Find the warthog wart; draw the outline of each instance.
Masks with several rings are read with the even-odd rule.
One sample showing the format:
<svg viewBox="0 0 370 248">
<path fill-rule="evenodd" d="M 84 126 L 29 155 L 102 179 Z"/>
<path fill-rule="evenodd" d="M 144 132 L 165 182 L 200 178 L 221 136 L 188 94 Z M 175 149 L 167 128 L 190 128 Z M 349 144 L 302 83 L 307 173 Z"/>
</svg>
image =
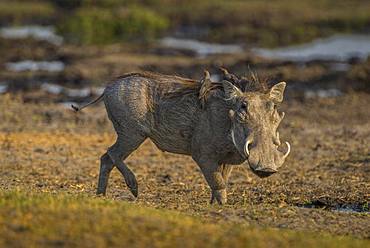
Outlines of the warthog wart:
<svg viewBox="0 0 370 248">
<path fill-rule="evenodd" d="M 240 78 L 222 69 L 223 75 L 223 81 L 218 83 L 210 81 L 210 74 L 206 70 L 204 77 L 199 81 L 179 77 L 150 73 L 132 73 L 121 76 L 108 85 L 100 97 L 80 108 L 72 106 L 76 111 L 104 99 L 108 116 L 112 123 L 117 134 L 117 141 L 102 155 L 98 185 L 97 194 L 105 194 L 109 175 L 114 166 L 121 172 L 127 185 L 136 198 L 138 194 L 138 187 L 136 177 L 123 161 L 148 138 L 161 150 L 179 154 L 190 155 L 199 166 L 212 191 L 211 203 L 216 201 L 220 204 L 227 203 L 226 186 L 232 167 L 247 162 L 254 173 L 260 177 L 265 177 L 275 173 L 284 162 L 290 151 L 290 145 L 286 141 L 287 149 L 286 153 L 281 151 L 281 143 L 277 129 L 285 114 L 277 112 L 277 107 L 283 100 L 283 94 L 286 86 L 286 82 L 281 82 L 269 88 L 258 81 L 256 77 L 252 80 Z"/>
</svg>

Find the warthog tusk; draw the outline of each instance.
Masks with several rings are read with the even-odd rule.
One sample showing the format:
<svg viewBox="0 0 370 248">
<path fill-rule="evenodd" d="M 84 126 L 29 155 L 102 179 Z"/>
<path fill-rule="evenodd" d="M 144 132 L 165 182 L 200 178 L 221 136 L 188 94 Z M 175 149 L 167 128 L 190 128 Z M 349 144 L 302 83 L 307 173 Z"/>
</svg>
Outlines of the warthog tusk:
<svg viewBox="0 0 370 248">
<path fill-rule="evenodd" d="M 231 135 L 233 143 L 235 147 L 236 149 L 237 147 L 235 140 L 234 133 L 234 132 L 235 131 L 231 130 Z"/>
<path fill-rule="evenodd" d="M 284 159 L 289 155 L 291 148 L 289 142 L 285 142 L 286 146 L 287 144 L 288 149 L 286 153 L 284 154 L 283 159 Z"/>
<path fill-rule="evenodd" d="M 249 156 L 250 155 L 249 150 L 249 148 L 248 147 L 251 142 L 250 140 L 247 140 L 244 147 L 244 151 L 247 156 Z"/>
<path fill-rule="evenodd" d="M 280 117 L 281 121 L 285 116 L 285 112 L 282 112 Z"/>
<path fill-rule="evenodd" d="M 247 141 L 244 147 L 244 152 L 247 157 L 249 157 L 249 151 L 248 147 L 251 142 L 252 141 L 248 140 Z M 232 141 L 236 149 L 237 149 L 237 146 L 235 140 L 234 132 L 232 129 L 231 132 Z"/>
</svg>

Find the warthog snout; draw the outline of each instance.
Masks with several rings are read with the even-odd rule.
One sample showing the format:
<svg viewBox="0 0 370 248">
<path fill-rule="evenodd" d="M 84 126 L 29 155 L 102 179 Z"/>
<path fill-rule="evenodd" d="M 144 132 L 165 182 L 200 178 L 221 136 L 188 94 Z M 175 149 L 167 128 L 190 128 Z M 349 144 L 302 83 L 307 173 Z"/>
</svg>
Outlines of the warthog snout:
<svg viewBox="0 0 370 248">
<path fill-rule="evenodd" d="M 275 173 L 277 172 L 277 170 L 269 169 L 258 169 L 254 170 L 252 169 L 253 172 L 258 176 L 262 178 L 264 178 L 270 176 Z"/>
<path fill-rule="evenodd" d="M 282 166 L 290 152 L 290 144 L 287 142 L 285 142 L 287 148 L 286 152 L 282 152 L 278 150 L 276 146 L 271 149 L 275 150 L 271 152 L 265 152 L 260 148 L 255 147 L 248 151 L 248 156 L 247 160 L 250 167 L 254 173 L 258 176 L 262 178 L 267 177 L 277 172 L 280 167 Z"/>
</svg>

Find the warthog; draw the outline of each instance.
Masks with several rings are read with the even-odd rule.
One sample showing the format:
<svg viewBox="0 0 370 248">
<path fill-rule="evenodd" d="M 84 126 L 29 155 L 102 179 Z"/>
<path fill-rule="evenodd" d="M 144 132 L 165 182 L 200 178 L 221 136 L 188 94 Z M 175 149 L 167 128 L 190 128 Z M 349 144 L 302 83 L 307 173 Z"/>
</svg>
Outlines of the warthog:
<svg viewBox="0 0 370 248">
<path fill-rule="evenodd" d="M 209 73 L 205 72 L 203 79 L 199 81 L 173 76 L 150 73 L 131 73 L 118 78 L 104 89 L 104 93 L 97 99 L 80 108 L 71 106 L 77 111 L 91 104 L 104 100 L 107 113 L 117 134 L 117 141 L 102 155 L 98 185 L 97 194 L 105 194 L 109 175 L 114 166 L 121 172 L 127 185 L 136 198 L 138 193 L 138 185 L 135 176 L 123 161 L 148 138 L 161 150 L 178 154 L 191 155 L 200 168 L 212 191 L 211 203 L 217 201 L 220 205 L 227 202 L 226 185 L 233 165 L 238 165 L 247 161 L 252 171 L 260 177 L 265 177 L 275 173 L 284 162 L 290 151 L 290 145 L 286 141 L 287 151 L 283 152 L 277 149 L 281 145 L 277 129 L 285 113 L 278 114 L 277 107 L 283 100 L 283 93 L 287 83 L 281 82 L 269 88 L 250 80 L 239 78 L 223 69 L 224 78 L 221 83 L 211 82 Z"/>
</svg>

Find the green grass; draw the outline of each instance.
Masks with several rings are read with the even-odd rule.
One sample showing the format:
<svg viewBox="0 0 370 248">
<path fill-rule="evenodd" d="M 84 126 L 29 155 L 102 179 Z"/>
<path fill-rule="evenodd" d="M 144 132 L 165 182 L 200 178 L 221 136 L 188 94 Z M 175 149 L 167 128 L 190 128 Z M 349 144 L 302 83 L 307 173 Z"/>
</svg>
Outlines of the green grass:
<svg viewBox="0 0 370 248">
<path fill-rule="evenodd" d="M 0 21 L 14 23 L 37 22 L 44 19 L 44 23 L 57 25 L 62 34 L 67 35 L 67 40 L 84 44 L 98 44 L 115 43 L 124 40 L 151 40 L 166 31 L 170 33 L 182 26 L 194 26 L 208 30 L 208 34 L 199 38 L 213 42 L 240 43 L 256 46 L 266 46 L 271 47 L 306 42 L 319 37 L 327 36 L 340 32 L 359 32 L 368 30 L 370 25 L 370 1 L 364 0 L 310 0 L 301 1 L 289 0 L 272 1 L 266 0 L 190 0 L 184 1 L 162 0 L 47 0 L 40 1 L 32 0 L 24 0 L 10 1 L 0 0 Z M 52 23 L 46 21 L 52 19 Z"/>
<path fill-rule="evenodd" d="M 33 1 L 35 2 L 27 1 L 10 1 L 0 0 L 0 24 L 6 24 L 17 25 L 29 23 L 45 23 L 53 19 L 55 14 L 55 10 L 54 6 L 50 3 L 39 1 Z"/>
<path fill-rule="evenodd" d="M 172 211 L 151 209 L 132 203 L 83 196 L 43 193 L 27 193 L 16 191 L 0 191 L 0 246 L 7 247 L 13 246 L 22 247 L 57 246 L 75 246 L 106 247 L 118 246 L 141 247 L 236 247 L 289 247 L 293 246 L 300 247 L 366 247 L 370 241 L 354 239 L 350 237 L 335 237 L 323 234 L 316 234 L 283 230 L 248 227 L 223 223 L 214 223 L 188 216 Z"/>
<path fill-rule="evenodd" d="M 75 11 L 73 15 L 66 18 L 65 21 L 60 23 L 59 30 L 68 40 L 75 43 L 90 44 L 103 44 L 122 41 L 123 40 L 134 40 L 147 41 L 152 40 L 168 27 L 168 20 L 149 9 L 137 6 L 132 6 L 128 7 L 120 7 L 113 9 L 90 7 L 81 8 Z"/>
</svg>

